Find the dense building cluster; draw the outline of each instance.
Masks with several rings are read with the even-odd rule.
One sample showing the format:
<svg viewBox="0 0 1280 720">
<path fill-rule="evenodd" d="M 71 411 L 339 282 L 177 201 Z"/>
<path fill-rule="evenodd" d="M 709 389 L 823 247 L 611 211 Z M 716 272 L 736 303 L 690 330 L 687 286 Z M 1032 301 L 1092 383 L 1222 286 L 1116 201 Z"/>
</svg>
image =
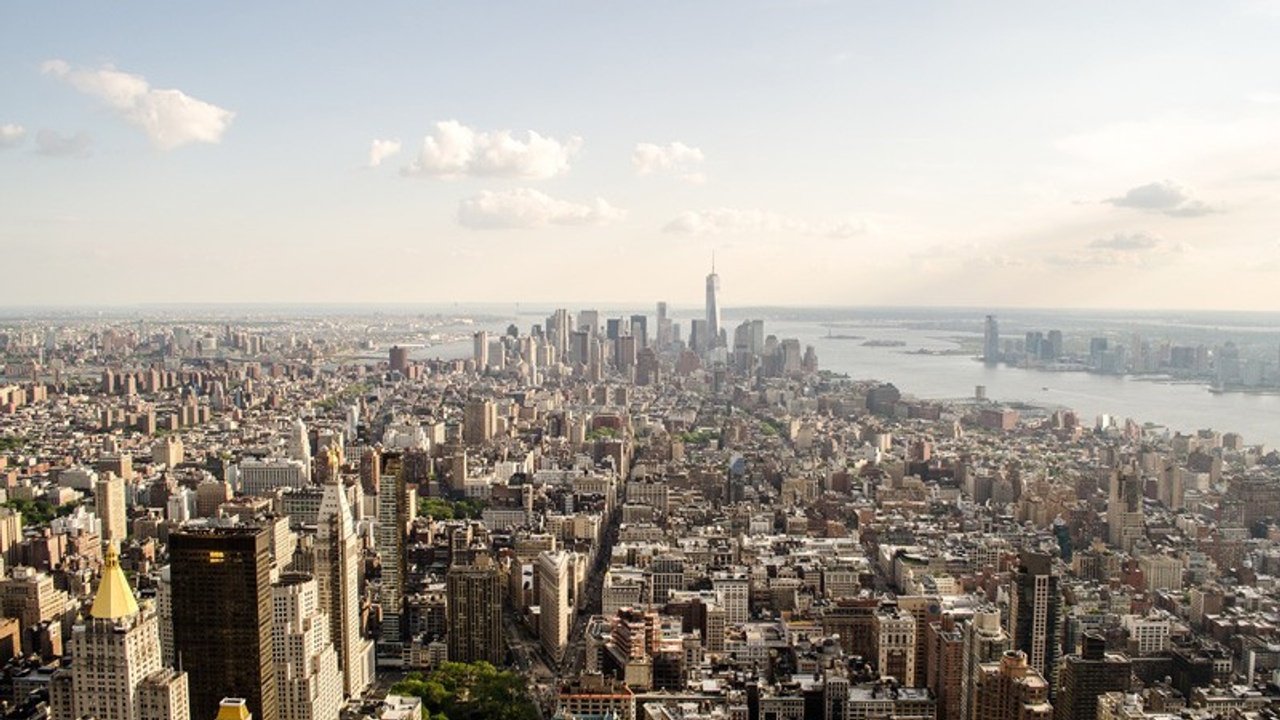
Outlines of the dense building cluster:
<svg viewBox="0 0 1280 720">
<path fill-rule="evenodd" d="M 769 334 L 761 320 L 722 325 L 715 273 L 708 277 L 706 313 L 683 330 L 661 303 L 655 316 L 560 310 L 528 328 L 467 330 L 459 359 L 417 360 L 366 319 L 154 323 L 150 328 L 97 319 L 7 328 L 1 344 L 8 383 L 0 389 L 0 556 L 0 659 L 4 660 L 3 711 L 12 719 L 186 720 L 190 718 L 317 720 L 366 715 L 395 718 L 419 712 L 412 698 L 385 696 L 389 680 L 456 661 L 517 669 L 548 716 L 659 720 L 1196 718 L 1274 718 L 1280 705 L 1280 525 L 1280 457 L 1232 433 L 1154 434 L 1135 422 L 1087 427 L 1071 412 L 1004 407 L 979 399 L 944 403 L 914 400 L 893 386 L 820 372 L 814 349 Z"/>
<path fill-rule="evenodd" d="M 989 366 L 1004 363 L 1011 366 L 1058 372 L 1092 372 L 1111 375 L 1140 375 L 1166 377 L 1182 381 L 1201 381 L 1209 384 L 1213 392 L 1265 392 L 1280 388 L 1280 365 L 1274 344 L 1256 341 L 1245 344 L 1232 340 L 1212 345 L 1196 341 L 1154 341 L 1135 331 L 1120 336 L 1092 335 L 1079 338 L 1066 337 L 1062 330 L 1029 330 L 1021 337 L 1001 337 L 999 320 L 994 316 L 987 316 L 984 325 L 982 357 Z"/>
</svg>

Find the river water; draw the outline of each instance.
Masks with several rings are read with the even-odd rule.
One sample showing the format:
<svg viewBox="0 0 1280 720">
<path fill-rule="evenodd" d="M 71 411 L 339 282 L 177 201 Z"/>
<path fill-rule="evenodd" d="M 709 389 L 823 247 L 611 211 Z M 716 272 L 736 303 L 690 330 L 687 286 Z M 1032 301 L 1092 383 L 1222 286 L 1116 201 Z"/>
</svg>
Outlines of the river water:
<svg viewBox="0 0 1280 720">
<path fill-rule="evenodd" d="M 834 333 L 862 336 L 869 340 L 906 342 L 903 347 L 876 347 L 863 345 L 864 340 L 828 338 L 829 328 L 813 322 L 767 322 L 766 331 L 779 337 L 797 337 L 803 345 L 814 345 L 821 368 L 859 378 L 893 382 L 903 393 L 927 399 L 949 399 L 973 396 L 976 385 L 984 385 L 989 399 L 1006 402 L 1021 401 L 1062 406 L 1076 410 L 1085 424 L 1091 426 L 1098 415 L 1107 414 L 1117 418 L 1154 423 L 1184 433 L 1210 428 L 1222 432 L 1239 432 L 1247 443 L 1280 447 L 1280 396 L 1238 393 L 1213 394 L 1203 385 L 1151 382 L 1128 377 L 1076 372 L 1051 372 L 1003 366 L 990 367 L 966 355 L 915 355 L 906 351 L 919 349 L 938 350 L 958 349 L 960 345 L 952 338 L 961 334 L 872 325 L 841 324 Z"/>
<path fill-rule="evenodd" d="M 802 346 L 814 345 L 821 368 L 861 379 L 891 382 L 905 394 L 924 399 L 956 399 L 973 397 L 976 386 L 985 386 L 987 399 L 1004 402 L 1025 402 L 1075 409 L 1084 424 L 1091 427 L 1099 415 L 1108 414 L 1122 422 L 1129 419 L 1187 433 L 1203 429 L 1241 433 L 1247 444 L 1263 444 L 1271 448 L 1280 447 L 1280 396 L 1242 393 L 1211 394 L 1205 385 L 1156 382 L 1127 377 L 1077 372 L 1049 372 L 1004 366 L 990 367 L 968 355 L 927 355 L 908 352 L 921 349 L 935 351 L 960 350 L 959 338 L 981 339 L 977 334 L 952 330 L 922 330 L 896 323 L 841 321 L 837 327 L 815 320 L 766 320 L 766 333 L 782 338 L 798 338 Z M 412 349 L 413 358 L 470 358 L 470 340 Z M 868 340 L 903 342 L 901 347 L 863 345 Z M 505 324 L 484 328 L 493 333 L 501 332 Z M 859 339 L 833 339 L 830 334 L 855 336 Z M 528 318 L 518 319 L 523 328 Z"/>
</svg>

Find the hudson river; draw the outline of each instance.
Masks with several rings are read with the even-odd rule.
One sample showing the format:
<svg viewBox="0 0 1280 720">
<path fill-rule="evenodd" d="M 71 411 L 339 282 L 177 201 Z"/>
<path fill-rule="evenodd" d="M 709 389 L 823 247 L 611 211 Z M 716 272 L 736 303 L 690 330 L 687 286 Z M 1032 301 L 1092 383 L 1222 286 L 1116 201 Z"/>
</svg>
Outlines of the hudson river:
<svg viewBox="0 0 1280 720">
<path fill-rule="evenodd" d="M 795 337 L 815 347 L 821 368 L 846 374 L 855 379 L 873 379 L 893 383 L 904 393 L 927 399 L 972 398 L 975 386 L 985 385 L 988 399 L 1000 401 L 1022 401 L 1063 406 L 1077 410 L 1082 422 L 1091 428 L 1097 415 L 1110 414 L 1122 422 L 1126 418 L 1153 423 L 1186 433 L 1201 429 L 1242 433 L 1247 444 L 1263 443 L 1272 448 L 1280 446 L 1280 396 L 1237 393 L 1213 394 L 1204 385 L 1174 384 L 1079 372 L 1048 372 L 1003 366 L 989 367 L 969 356 L 911 354 L 911 349 L 944 350 L 960 348 L 952 339 L 959 333 L 842 323 L 833 333 L 862 336 L 866 339 L 829 339 L 827 326 L 805 322 L 767 322 L 766 332 L 782 337 Z M 862 345 L 867 340 L 906 342 L 903 347 L 878 347 Z"/>
<path fill-rule="evenodd" d="M 1111 414 L 1120 424 L 1128 417 L 1140 423 L 1150 422 L 1184 434 L 1203 429 L 1242 433 L 1246 443 L 1280 447 L 1280 396 L 1237 393 L 1213 394 L 1204 385 L 1168 383 L 1079 372 L 1047 372 L 1003 366 L 989 368 L 969 355 L 929 355 L 909 352 L 914 350 L 959 351 L 958 337 L 981 338 L 977 335 L 953 330 L 919 330 L 892 323 L 842 321 L 834 328 L 815 320 L 766 320 L 765 332 L 780 338 L 797 337 L 802 345 L 814 345 L 821 368 L 856 378 L 894 383 L 903 393 L 925 399 L 972 398 L 977 385 L 985 386 L 988 399 L 1006 402 L 1020 401 L 1075 409 L 1086 427 L 1092 427 L 1098 415 Z M 414 350 L 414 357 L 468 358 L 472 350 L 470 340 L 443 344 Z M 899 347 L 866 346 L 868 340 L 905 343 Z M 497 334 L 506 324 L 475 325 Z M 852 340 L 827 337 L 829 333 L 858 337 Z M 519 324 L 528 325 L 529 317 L 520 317 Z"/>
</svg>

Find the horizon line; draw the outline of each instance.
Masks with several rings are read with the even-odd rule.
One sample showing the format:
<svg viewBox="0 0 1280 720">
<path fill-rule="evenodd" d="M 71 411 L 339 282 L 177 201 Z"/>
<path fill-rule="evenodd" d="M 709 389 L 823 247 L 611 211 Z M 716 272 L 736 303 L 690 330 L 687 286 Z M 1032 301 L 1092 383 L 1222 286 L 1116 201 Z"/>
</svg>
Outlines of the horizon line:
<svg viewBox="0 0 1280 720">
<path fill-rule="evenodd" d="M 702 303 L 680 304 L 662 300 L 605 302 L 556 300 L 504 301 L 469 300 L 465 301 L 408 301 L 256 300 L 252 301 L 153 301 L 126 303 L 37 303 L 0 306 L 0 317 L 11 317 L 26 311 L 115 311 L 167 309 L 324 308 L 370 309 L 406 308 L 441 310 L 452 308 L 465 309 L 488 309 L 500 306 L 510 306 L 519 313 L 526 309 L 521 306 L 583 309 L 606 308 L 634 308 L 666 302 L 670 308 L 701 309 Z M 1247 315 L 1279 315 L 1280 309 L 1197 308 L 1037 305 L 1030 306 L 869 304 L 781 303 L 762 302 L 723 306 L 724 311 L 770 310 L 859 311 L 895 310 L 993 313 L 1056 312 L 1154 313 L 1169 314 L 1183 313 L 1198 314 L 1229 313 Z"/>
</svg>

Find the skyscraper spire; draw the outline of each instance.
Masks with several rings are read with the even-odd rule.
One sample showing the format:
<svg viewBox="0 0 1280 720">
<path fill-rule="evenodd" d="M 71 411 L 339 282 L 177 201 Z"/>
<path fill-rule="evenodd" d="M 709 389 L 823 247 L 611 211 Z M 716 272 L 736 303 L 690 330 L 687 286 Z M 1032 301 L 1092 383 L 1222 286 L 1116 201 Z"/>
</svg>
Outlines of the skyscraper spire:
<svg viewBox="0 0 1280 720">
<path fill-rule="evenodd" d="M 705 311 L 707 339 L 703 345 L 708 350 L 717 346 L 720 338 L 721 316 L 718 295 L 720 288 L 719 278 L 715 271 L 715 259 L 713 250 L 711 273 L 706 276 L 706 300 Z"/>
<path fill-rule="evenodd" d="M 139 607 L 119 563 L 118 552 L 114 543 L 109 543 L 105 555 L 102 577 L 90 611 L 92 617 L 100 619 L 117 619 L 133 615 L 139 611 Z"/>
</svg>

